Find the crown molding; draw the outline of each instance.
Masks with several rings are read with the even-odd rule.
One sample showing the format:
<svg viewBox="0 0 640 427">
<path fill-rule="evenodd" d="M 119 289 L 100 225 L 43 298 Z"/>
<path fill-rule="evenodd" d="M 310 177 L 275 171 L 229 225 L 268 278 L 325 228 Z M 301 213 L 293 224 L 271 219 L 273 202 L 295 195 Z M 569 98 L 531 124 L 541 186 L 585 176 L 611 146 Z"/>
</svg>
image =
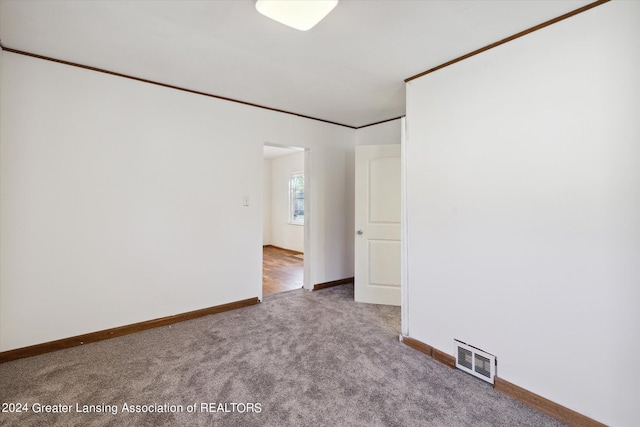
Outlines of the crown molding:
<svg viewBox="0 0 640 427">
<path fill-rule="evenodd" d="M 471 57 L 516 39 L 524 36 L 541 29 L 569 18 L 603 4 L 608 2 L 611 0 L 599 0 L 550 20 L 513 35 L 459 57 L 405 79 L 405 83 L 408 83 L 413 80 Z"/>
<path fill-rule="evenodd" d="M 357 127 L 301 114 L 250 102 L 190 89 L 130 75 L 69 61 L 59 59 L 13 48 L 1 45 L 3 51 L 38 59 L 74 67 L 101 73 L 163 87 L 199 95 L 253 107 L 290 115 L 352 129 L 357 129 Z"/>
</svg>

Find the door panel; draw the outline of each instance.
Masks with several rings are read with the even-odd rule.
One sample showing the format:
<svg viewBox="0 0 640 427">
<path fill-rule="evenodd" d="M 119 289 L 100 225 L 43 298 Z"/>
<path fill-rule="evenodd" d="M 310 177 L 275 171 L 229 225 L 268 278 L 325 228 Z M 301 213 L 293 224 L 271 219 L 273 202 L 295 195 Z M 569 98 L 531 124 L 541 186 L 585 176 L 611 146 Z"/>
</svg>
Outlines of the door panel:
<svg viewBox="0 0 640 427">
<path fill-rule="evenodd" d="M 400 224 L 400 164 L 399 157 L 385 157 L 369 161 L 369 224 L 376 224 L 385 223 L 392 224 Z"/>
<path fill-rule="evenodd" d="M 400 241 L 378 240 L 369 240 L 369 277 L 370 285 L 386 286 L 391 287 L 399 287 L 398 278 L 400 274 Z"/>
</svg>

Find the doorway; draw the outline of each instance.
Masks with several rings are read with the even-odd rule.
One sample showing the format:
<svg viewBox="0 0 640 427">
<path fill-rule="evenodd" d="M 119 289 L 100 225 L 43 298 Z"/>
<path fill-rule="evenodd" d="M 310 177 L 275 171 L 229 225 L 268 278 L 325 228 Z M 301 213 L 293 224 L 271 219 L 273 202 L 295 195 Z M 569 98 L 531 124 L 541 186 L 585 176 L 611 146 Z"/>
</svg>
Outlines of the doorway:
<svg viewBox="0 0 640 427">
<path fill-rule="evenodd" d="M 262 296 L 303 288 L 305 281 L 305 270 L 308 271 L 308 267 L 305 263 L 305 252 L 308 223 L 308 200 L 306 164 L 308 155 L 304 148 L 266 144 L 263 148 L 263 269 Z"/>
</svg>

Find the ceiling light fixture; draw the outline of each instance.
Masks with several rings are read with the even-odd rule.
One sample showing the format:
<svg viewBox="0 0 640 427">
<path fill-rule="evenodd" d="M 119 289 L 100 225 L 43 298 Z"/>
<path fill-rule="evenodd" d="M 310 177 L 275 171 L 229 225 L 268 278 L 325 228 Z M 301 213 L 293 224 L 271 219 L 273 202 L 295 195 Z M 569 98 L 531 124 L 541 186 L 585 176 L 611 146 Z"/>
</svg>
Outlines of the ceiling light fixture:
<svg viewBox="0 0 640 427">
<path fill-rule="evenodd" d="M 298 30 L 306 31 L 312 28 L 332 11 L 338 3 L 338 0 L 257 0 L 255 6 L 258 12 L 269 18 Z"/>
</svg>

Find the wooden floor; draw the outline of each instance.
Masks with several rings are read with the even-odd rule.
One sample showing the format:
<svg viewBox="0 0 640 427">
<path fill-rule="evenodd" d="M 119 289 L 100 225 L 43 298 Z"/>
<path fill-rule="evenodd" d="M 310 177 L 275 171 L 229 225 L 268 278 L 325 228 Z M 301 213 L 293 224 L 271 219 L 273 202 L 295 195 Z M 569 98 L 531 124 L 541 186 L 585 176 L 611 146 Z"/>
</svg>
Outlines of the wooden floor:
<svg viewBox="0 0 640 427">
<path fill-rule="evenodd" d="M 300 253 L 271 246 L 263 246 L 263 296 L 280 292 L 301 288 L 303 285 L 303 260 L 295 256 Z"/>
</svg>

